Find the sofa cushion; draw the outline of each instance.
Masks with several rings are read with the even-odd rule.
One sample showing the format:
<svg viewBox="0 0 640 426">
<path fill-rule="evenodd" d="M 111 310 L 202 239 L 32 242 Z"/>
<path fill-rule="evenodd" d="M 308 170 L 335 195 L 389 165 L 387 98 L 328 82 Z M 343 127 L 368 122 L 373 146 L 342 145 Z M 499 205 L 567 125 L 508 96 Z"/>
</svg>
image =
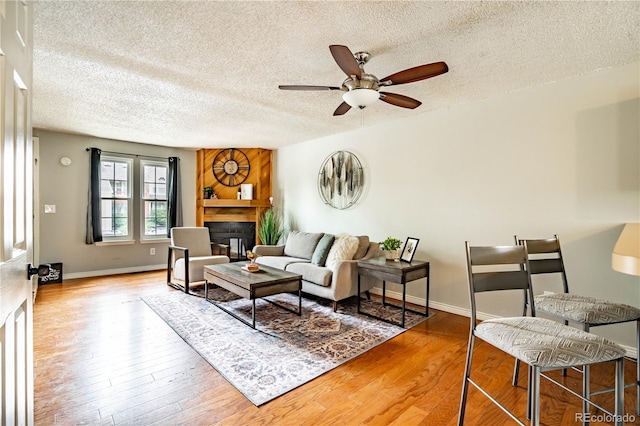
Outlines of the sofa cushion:
<svg viewBox="0 0 640 426">
<path fill-rule="evenodd" d="M 311 263 L 292 263 L 286 266 L 286 271 L 302 275 L 303 280 L 325 287 L 330 287 L 332 280 L 332 270 L 328 268 L 315 265 Z"/>
<path fill-rule="evenodd" d="M 326 260 L 329 253 L 331 247 L 335 239 L 335 236 L 331 234 L 325 234 L 320 240 L 317 245 L 315 249 L 311 259 L 311 263 L 320 266 L 325 266 Z"/>
<path fill-rule="evenodd" d="M 368 236 L 358 236 L 359 244 L 356 252 L 353 257 L 354 260 L 358 260 L 363 258 L 367 253 L 369 248 L 369 243 L 370 241 Z"/>
<path fill-rule="evenodd" d="M 358 248 L 359 240 L 357 237 L 346 234 L 342 234 L 337 236 L 330 250 L 325 265 L 329 268 L 333 270 L 339 260 L 352 260 Z"/>
<path fill-rule="evenodd" d="M 191 283 L 199 281 L 204 281 L 204 266 L 225 263 L 229 263 L 229 258 L 226 256 L 197 256 L 191 257 L 190 255 L 189 262 L 189 280 Z M 180 258 L 175 261 L 173 272 L 175 278 L 179 280 L 185 280 L 185 258 Z"/>
<path fill-rule="evenodd" d="M 270 266 L 278 269 L 285 270 L 288 265 L 294 263 L 309 263 L 309 260 L 300 258 L 296 258 L 284 256 L 261 256 L 256 259 L 256 263 L 263 265 Z"/>
<path fill-rule="evenodd" d="M 318 243 L 324 234 L 322 233 L 311 233 L 296 231 L 289 232 L 283 253 L 287 256 L 310 260 Z"/>
</svg>

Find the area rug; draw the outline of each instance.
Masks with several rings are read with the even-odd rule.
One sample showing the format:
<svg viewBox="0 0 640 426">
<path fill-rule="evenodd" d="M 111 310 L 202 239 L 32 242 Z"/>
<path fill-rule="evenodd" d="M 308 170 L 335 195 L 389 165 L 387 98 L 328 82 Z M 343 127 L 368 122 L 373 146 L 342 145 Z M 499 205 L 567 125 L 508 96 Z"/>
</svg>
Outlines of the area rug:
<svg viewBox="0 0 640 426">
<path fill-rule="evenodd" d="M 203 298 L 174 291 L 169 293 L 144 296 L 143 300 L 179 335 L 223 376 L 255 405 L 259 406 L 315 378 L 405 331 L 403 328 L 357 314 L 354 299 L 340 304 L 338 311 L 334 313 L 330 303 L 321 299 L 315 300 L 303 298 L 301 316 L 286 311 L 262 299 L 256 300 L 256 329 L 251 328 L 219 309 Z M 221 289 L 217 289 L 213 297 L 240 316 L 249 320 L 251 316 L 251 301 L 240 299 Z M 379 298 L 371 301 L 362 300 L 362 310 L 396 321 L 400 321 L 400 310 L 382 306 Z M 286 293 L 268 297 L 273 301 L 297 311 L 298 299 L 296 295 Z M 407 329 L 425 320 L 425 317 L 408 312 L 406 318 Z"/>
</svg>

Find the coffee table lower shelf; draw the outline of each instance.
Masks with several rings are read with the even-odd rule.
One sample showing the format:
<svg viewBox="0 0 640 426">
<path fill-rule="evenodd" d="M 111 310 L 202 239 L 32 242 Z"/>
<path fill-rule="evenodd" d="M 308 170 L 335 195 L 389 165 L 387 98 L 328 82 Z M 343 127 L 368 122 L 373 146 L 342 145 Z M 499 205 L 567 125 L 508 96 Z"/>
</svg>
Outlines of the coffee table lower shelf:
<svg viewBox="0 0 640 426">
<path fill-rule="evenodd" d="M 284 310 L 301 316 L 302 310 L 302 286 L 301 282 L 302 276 L 262 265 L 259 272 L 249 272 L 240 268 L 247 263 L 240 262 L 224 264 L 204 266 L 205 290 L 205 300 L 247 325 L 255 329 L 256 317 L 256 299 L 260 298 Z M 208 297 L 210 284 L 216 285 L 244 298 L 252 301 L 251 322 L 247 320 L 214 300 Z M 298 292 L 298 311 L 270 300 L 265 297 L 286 292 Z"/>
</svg>

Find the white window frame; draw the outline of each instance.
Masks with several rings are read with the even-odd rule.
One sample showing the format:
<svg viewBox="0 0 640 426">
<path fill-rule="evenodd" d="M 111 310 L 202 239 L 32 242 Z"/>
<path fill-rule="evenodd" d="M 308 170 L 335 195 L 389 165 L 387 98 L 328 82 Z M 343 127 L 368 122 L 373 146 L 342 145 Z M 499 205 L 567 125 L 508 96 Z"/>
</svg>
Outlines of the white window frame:
<svg viewBox="0 0 640 426">
<path fill-rule="evenodd" d="M 127 223 L 128 233 L 125 235 L 115 236 L 105 235 L 103 228 L 103 242 L 116 242 L 132 241 L 134 240 L 133 217 L 133 202 L 134 200 L 133 185 L 134 162 L 132 158 L 109 156 L 102 155 L 100 168 L 102 169 L 102 162 L 108 162 L 125 163 L 128 165 L 127 172 L 127 192 L 128 196 L 124 198 L 117 197 L 118 200 L 127 200 Z M 103 198 L 101 192 L 101 204 L 104 199 L 111 200 L 115 198 Z M 102 207 L 101 209 L 101 221 L 102 217 Z M 101 180 L 104 178 L 102 175 Z"/>
<path fill-rule="evenodd" d="M 145 203 L 149 201 L 158 201 L 166 203 L 166 210 L 168 214 L 168 183 L 169 165 L 168 161 L 150 160 L 140 160 L 140 169 L 139 173 L 140 177 L 140 194 L 139 198 L 140 202 L 140 241 L 149 240 L 154 240 L 167 239 L 167 233 L 156 235 L 146 235 L 146 226 Z M 166 169 L 165 180 L 165 198 L 144 198 L 145 172 L 145 166 L 159 167 L 163 167 Z"/>
</svg>

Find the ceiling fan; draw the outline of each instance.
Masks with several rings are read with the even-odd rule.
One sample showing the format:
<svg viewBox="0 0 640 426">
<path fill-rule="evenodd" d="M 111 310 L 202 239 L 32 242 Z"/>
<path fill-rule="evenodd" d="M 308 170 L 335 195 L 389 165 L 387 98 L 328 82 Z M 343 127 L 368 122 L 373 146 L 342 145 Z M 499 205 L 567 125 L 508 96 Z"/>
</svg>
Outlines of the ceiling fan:
<svg viewBox="0 0 640 426">
<path fill-rule="evenodd" d="M 334 111 L 333 116 L 343 115 L 353 107 L 364 108 L 379 99 L 393 105 L 405 108 L 413 109 L 421 105 L 421 101 L 399 94 L 379 91 L 380 88 L 390 86 L 415 82 L 434 77 L 447 72 L 449 68 L 445 62 L 439 62 L 417 66 L 393 74 L 381 79 L 364 71 L 364 66 L 372 56 L 367 52 L 360 52 L 352 53 L 348 47 L 341 45 L 329 45 L 331 54 L 338 65 L 347 76 L 347 78 L 340 87 L 334 86 L 292 85 L 281 85 L 277 87 L 282 90 L 314 91 L 319 90 L 339 90 L 344 91 L 342 104 Z"/>
</svg>

